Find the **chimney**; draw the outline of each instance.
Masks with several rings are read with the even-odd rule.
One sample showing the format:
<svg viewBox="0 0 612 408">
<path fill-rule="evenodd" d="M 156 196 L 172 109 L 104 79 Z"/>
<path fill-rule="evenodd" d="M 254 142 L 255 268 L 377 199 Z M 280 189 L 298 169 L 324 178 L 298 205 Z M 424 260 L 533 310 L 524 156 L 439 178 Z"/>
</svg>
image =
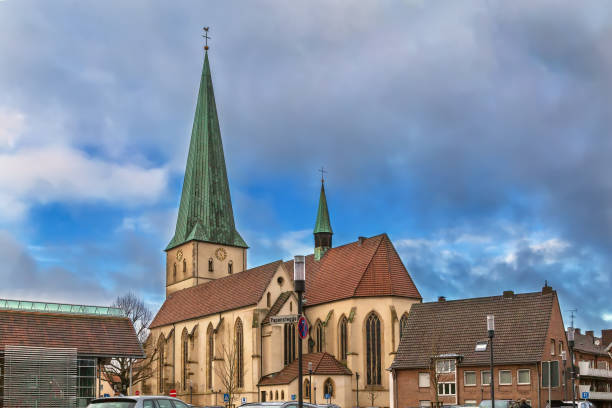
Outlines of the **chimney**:
<svg viewBox="0 0 612 408">
<path fill-rule="evenodd" d="M 358 239 L 359 245 L 362 245 L 366 239 L 367 238 L 363 236 L 359 236 Z"/>
<path fill-rule="evenodd" d="M 612 343 L 612 329 L 604 329 L 600 332 L 602 333 L 601 339 L 602 337 L 602 346 L 603 344 L 605 348 L 606 347 Z"/>
<path fill-rule="evenodd" d="M 545 284 L 543 288 L 542 286 L 542 294 L 549 294 L 553 293 L 553 291 L 552 287 L 548 285 L 547 281 L 545 281 Z"/>
<path fill-rule="evenodd" d="M 511 290 L 507 290 L 503 292 L 503 298 L 514 298 L 514 292 Z"/>
<path fill-rule="evenodd" d="M 585 331 L 585 335 L 591 337 L 591 341 L 593 341 L 594 337 L 594 331 L 592 330 L 587 330 L 589 331 Z"/>
<path fill-rule="evenodd" d="M 581 335 L 581 329 L 579 328 L 575 328 L 575 334 L 577 334 Z"/>
<path fill-rule="evenodd" d="M 446 297 L 444 296 L 439 296 L 438 298 L 438 302 L 444 302 L 446 301 Z"/>
</svg>

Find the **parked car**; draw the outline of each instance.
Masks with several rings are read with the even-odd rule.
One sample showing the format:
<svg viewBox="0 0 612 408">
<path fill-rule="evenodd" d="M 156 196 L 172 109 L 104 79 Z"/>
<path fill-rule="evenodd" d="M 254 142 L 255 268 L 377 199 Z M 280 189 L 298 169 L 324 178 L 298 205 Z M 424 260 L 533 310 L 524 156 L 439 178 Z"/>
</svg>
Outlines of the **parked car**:
<svg viewBox="0 0 612 408">
<path fill-rule="evenodd" d="M 596 408 L 596 407 L 593 403 L 589 401 L 579 400 L 580 401 L 575 401 L 575 408 Z M 563 401 L 563 407 L 572 408 L 572 401 Z"/>
<path fill-rule="evenodd" d="M 495 408 L 514 408 L 518 407 L 518 403 L 512 400 L 495 400 Z M 481 408 L 492 408 L 492 400 L 482 400 L 479 406 Z"/>
<path fill-rule="evenodd" d="M 189 408 L 189 405 L 176 398 L 165 396 L 128 396 L 124 397 L 118 397 L 102 398 L 96 399 L 90 402 L 87 408 Z"/>
</svg>

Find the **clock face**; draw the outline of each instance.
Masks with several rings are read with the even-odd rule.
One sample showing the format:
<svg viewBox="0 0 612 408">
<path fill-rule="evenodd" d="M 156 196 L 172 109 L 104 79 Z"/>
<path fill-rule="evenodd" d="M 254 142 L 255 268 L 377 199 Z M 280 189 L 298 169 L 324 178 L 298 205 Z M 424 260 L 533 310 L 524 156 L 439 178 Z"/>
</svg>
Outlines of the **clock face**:
<svg viewBox="0 0 612 408">
<path fill-rule="evenodd" d="M 176 257 L 178 261 L 181 261 L 183 257 L 183 253 L 181 249 L 179 249 L 176 254 Z"/>
<path fill-rule="evenodd" d="M 222 261 L 227 257 L 227 253 L 225 249 L 223 248 L 217 248 L 215 252 L 215 256 L 218 260 Z"/>
</svg>

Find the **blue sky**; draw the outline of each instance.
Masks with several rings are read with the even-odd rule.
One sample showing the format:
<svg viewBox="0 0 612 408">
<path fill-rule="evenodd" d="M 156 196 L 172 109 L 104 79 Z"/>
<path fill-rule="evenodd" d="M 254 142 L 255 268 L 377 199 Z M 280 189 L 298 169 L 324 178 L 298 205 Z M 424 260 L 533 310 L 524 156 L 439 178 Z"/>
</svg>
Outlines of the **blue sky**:
<svg viewBox="0 0 612 408">
<path fill-rule="evenodd" d="M 425 299 L 499 295 L 503 290 L 538 291 L 546 279 L 558 291 L 567 324 L 570 309 L 577 309 L 576 326 L 586 329 L 612 327 L 611 285 L 612 249 L 612 111 L 612 49 L 612 8 L 608 2 L 532 1 L 438 1 L 283 2 L 109 1 L 105 2 L 0 0 L 0 214 L 0 297 L 103 304 L 132 289 L 156 308 L 163 299 L 164 252 L 175 222 L 203 57 L 201 26 L 211 26 L 210 58 L 237 227 L 249 245 L 249 266 L 311 250 L 321 165 L 327 169 L 327 191 L 336 245 L 387 231 Z"/>
</svg>

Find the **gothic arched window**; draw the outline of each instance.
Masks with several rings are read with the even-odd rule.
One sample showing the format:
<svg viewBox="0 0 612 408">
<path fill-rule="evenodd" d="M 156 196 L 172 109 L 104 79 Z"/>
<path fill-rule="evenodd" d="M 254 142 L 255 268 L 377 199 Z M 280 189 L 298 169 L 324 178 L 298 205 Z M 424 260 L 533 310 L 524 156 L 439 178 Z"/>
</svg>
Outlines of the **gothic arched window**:
<svg viewBox="0 0 612 408">
<path fill-rule="evenodd" d="M 315 325 L 315 340 L 316 352 L 322 352 L 323 350 L 323 327 L 321 322 L 317 321 Z"/>
<path fill-rule="evenodd" d="M 187 390 L 188 374 L 188 357 L 189 337 L 186 329 L 184 329 L 182 337 L 182 384 L 183 390 Z"/>
<path fill-rule="evenodd" d="M 285 398 L 284 394 L 284 390 L 281 390 L 281 400 L 284 400 Z"/>
<path fill-rule="evenodd" d="M 185 274 L 187 271 L 187 263 L 185 259 L 183 259 L 183 273 Z"/>
<path fill-rule="evenodd" d="M 275 393 L 275 399 L 278 400 L 279 398 L 278 390 L 276 390 Z"/>
<path fill-rule="evenodd" d="M 381 339 L 380 335 L 381 331 L 380 326 L 380 320 L 374 312 L 371 312 L 366 319 L 366 363 L 367 385 L 381 385 Z"/>
<path fill-rule="evenodd" d="M 296 344 L 295 332 L 296 332 L 295 324 L 290 323 L 284 325 L 284 365 L 287 365 L 291 363 L 295 360 Z"/>
<path fill-rule="evenodd" d="M 346 317 L 342 315 L 339 325 L 338 329 L 339 349 L 339 355 L 341 361 L 346 361 L 347 357 L 347 348 L 348 336 L 347 338 L 348 332 L 348 321 Z"/>
<path fill-rule="evenodd" d="M 400 331 L 399 335 L 401 341 L 402 338 L 404 333 L 404 331 L 408 324 L 408 317 L 407 313 L 404 313 L 401 318 L 400 321 Z"/>
<path fill-rule="evenodd" d="M 173 280 L 176 281 L 177 275 L 177 267 L 175 262 L 173 265 Z"/>
<path fill-rule="evenodd" d="M 329 378 L 324 382 L 323 391 L 324 395 L 329 394 L 330 398 L 333 398 L 335 389 L 334 384 L 331 378 Z"/>
<path fill-rule="evenodd" d="M 158 394 L 164 394 L 164 366 L 165 362 L 164 341 L 162 336 L 158 343 L 158 351 L 159 355 L 158 360 Z"/>
<path fill-rule="evenodd" d="M 233 272 L 233 261 L 230 260 L 228 263 L 228 274 L 232 274 Z"/>
<path fill-rule="evenodd" d="M 310 382 L 308 378 L 306 378 L 303 383 L 304 398 L 308 398 L 310 401 L 311 397 Z"/>
<path fill-rule="evenodd" d="M 236 384 L 238 388 L 244 387 L 244 379 L 243 350 L 243 326 L 240 318 L 238 318 L 235 325 L 235 343 L 236 351 Z"/>
<path fill-rule="evenodd" d="M 213 374 L 214 345 L 214 333 L 213 329 L 212 324 L 209 324 L 207 331 L 207 388 L 211 390 L 213 386 L 212 382 Z"/>
<path fill-rule="evenodd" d="M 213 272 L 214 271 L 213 264 L 213 259 L 211 258 L 209 258 L 208 263 L 208 270 L 209 272 Z"/>
</svg>

